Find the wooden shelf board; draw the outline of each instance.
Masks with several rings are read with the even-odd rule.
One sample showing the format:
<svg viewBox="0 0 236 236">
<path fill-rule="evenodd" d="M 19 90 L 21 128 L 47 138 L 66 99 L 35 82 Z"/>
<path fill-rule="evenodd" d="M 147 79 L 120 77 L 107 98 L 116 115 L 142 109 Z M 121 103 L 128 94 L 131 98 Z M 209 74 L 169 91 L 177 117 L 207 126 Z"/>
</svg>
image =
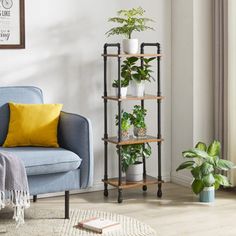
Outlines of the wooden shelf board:
<svg viewBox="0 0 236 236">
<path fill-rule="evenodd" d="M 165 98 L 163 96 L 159 96 L 147 94 L 145 96 L 141 97 L 139 97 L 127 95 L 128 96 L 123 98 L 119 98 L 116 96 L 102 96 L 103 99 L 110 100 L 118 101 L 131 100 L 161 100 Z"/>
<path fill-rule="evenodd" d="M 161 54 L 102 54 L 103 57 L 160 57 L 163 55 Z"/>
<path fill-rule="evenodd" d="M 103 182 L 108 184 L 114 187 L 122 189 L 127 189 L 131 188 L 140 187 L 144 185 L 149 185 L 153 184 L 164 183 L 164 181 L 158 181 L 158 179 L 147 175 L 145 180 L 138 182 L 126 182 L 125 178 L 122 178 L 122 184 L 120 187 L 118 183 L 118 178 L 111 178 L 105 181 L 104 179 L 102 180 Z"/>
<path fill-rule="evenodd" d="M 162 139 L 157 139 L 159 138 L 152 136 L 148 135 L 144 138 L 136 138 L 132 136 L 129 137 L 129 138 L 125 140 L 121 140 L 121 142 L 118 142 L 118 138 L 116 136 L 114 137 L 108 137 L 108 139 L 106 139 L 102 138 L 102 140 L 118 145 L 122 145 L 137 144 L 147 143 L 154 142 L 161 142 L 164 140 Z"/>
</svg>

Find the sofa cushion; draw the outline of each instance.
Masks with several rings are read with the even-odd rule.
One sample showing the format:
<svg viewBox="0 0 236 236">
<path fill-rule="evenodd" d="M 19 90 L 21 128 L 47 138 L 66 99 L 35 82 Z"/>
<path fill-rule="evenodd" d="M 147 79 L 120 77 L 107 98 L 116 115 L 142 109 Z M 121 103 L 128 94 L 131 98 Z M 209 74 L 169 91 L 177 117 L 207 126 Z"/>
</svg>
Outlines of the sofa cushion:
<svg viewBox="0 0 236 236">
<path fill-rule="evenodd" d="M 2 147 L 36 146 L 41 147 L 59 147 L 57 139 L 58 122 L 60 114 L 62 108 L 62 104 L 27 104 L 15 103 L 9 102 L 10 112 L 10 118 L 8 132 L 7 137 Z"/>
<path fill-rule="evenodd" d="M 67 172 L 79 168 L 81 161 L 80 157 L 74 153 L 65 149 L 61 148 L 54 148 L 32 147 L 22 147 L 6 148 L 0 147 L 0 151 L 10 152 L 14 153 L 17 157 L 21 158 L 25 165 L 26 169 L 27 175 L 36 175 L 49 174 L 63 172 Z"/>
<path fill-rule="evenodd" d="M 8 102 L 24 103 L 39 104 L 43 103 L 43 97 L 42 92 L 39 88 L 28 86 L 21 86 L 13 87 L 15 86 L 11 87 L 0 87 L 0 139 L 0 146 L 3 144 L 6 138 L 8 129 L 9 119 L 10 114 L 9 109 Z"/>
</svg>

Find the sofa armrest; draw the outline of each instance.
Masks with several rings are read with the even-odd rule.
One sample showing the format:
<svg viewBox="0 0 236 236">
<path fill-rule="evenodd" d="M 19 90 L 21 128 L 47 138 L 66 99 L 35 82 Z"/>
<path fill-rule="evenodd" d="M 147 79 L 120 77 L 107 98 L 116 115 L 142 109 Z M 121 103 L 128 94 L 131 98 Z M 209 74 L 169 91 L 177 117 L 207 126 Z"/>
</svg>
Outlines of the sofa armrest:
<svg viewBox="0 0 236 236">
<path fill-rule="evenodd" d="M 94 162 L 93 155 L 93 146 L 92 129 L 91 122 L 86 118 L 79 115 L 63 112 L 61 112 L 60 116 L 58 134 L 58 140 L 60 147 L 64 148 L 73 152 L 77 154 L 82 160 L 81 167 L 80 165 L 81 174 L 80 172 L 81 178 L 81 188 L 85 188 L 91 186 L 93 183 L 93 166 Z"/>
</svg>

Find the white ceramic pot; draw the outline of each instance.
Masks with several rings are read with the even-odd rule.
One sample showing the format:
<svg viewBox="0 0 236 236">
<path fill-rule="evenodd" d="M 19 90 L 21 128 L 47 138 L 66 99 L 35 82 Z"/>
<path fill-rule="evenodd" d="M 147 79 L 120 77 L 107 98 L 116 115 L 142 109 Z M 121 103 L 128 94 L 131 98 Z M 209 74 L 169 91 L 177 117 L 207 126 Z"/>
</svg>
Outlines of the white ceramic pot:
<svg viewBox="0 0 236 236">
<path fill-rule="evenodd" d="M 143 180 L 143 163 L 141 162 L 135 162 L 133 165 L 129 166 L 126 172 L 126 181 L 131 182 L 138 182 Z"/>
<path fill-rule="evenodd" d="M 143 97 L 145 92 L 145 83 L 146 82 L 142 81 L 139 83 L 132 81 L 131 80 L 130 85 L 131 95 L 134 96 L 139 97 Z"/>
<path fill-rule="evenodd" d="M 125 98 L 127 95 L 127 87 L 121 87 L 121 98 Z M 118 98 L 118 88 L 116 88 L 116 95 Z"/>
<path fill-rule="evenodd" d="M 136 54 L 138 52 L 139 48 L 138 43 L 138 39 L 123 39 L 123 49 L 124 53 L 129 54 Z"/>
</svg>

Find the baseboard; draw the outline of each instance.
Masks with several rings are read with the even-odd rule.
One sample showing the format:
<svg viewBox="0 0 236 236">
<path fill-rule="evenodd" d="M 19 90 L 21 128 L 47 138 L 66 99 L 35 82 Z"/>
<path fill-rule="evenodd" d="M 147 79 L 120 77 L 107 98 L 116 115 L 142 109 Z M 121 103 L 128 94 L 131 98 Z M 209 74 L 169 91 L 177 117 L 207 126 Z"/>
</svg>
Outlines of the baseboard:
<svg viewBox="0 0 236 236">
<path fill-rule="evenodd" d="M 104 185 L 103 182 L 97 182 L 93 184 L 93 186 L 86 189 L 76 190 L 70 191 L 70 194 L 88 193 L 91 192 L 102 191 L 104 189 Z M 63 192 L 60 192 L 56 193 L 42 194 L 38 195 L 38 198 L 44 198 L 53 197 L 64 196 L 65 193 Z M 170 173 L 163 175 L 163 178 L 164 182 L 170 182 L 171 179 L 170 174 Z M 114 187 L 110 186 L 107 187 L 110 189 L 114 189 Z"/>
<path fill-rule="evenodd" d="M 182 185 L 188 187 L 191 185 L 192 179 L 191 177 L 177 173 L 171 173 L 171 182 Z"/>
</svg>

